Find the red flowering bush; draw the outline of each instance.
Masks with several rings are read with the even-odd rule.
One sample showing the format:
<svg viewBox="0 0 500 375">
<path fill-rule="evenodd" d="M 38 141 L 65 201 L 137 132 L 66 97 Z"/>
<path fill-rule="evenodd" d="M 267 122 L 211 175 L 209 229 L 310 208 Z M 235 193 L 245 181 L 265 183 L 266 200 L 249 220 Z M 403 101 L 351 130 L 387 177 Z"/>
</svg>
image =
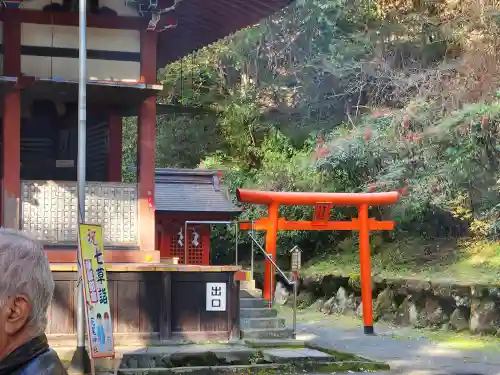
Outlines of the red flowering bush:
<svg viewBox="0 0 500 375">
<path fill-rule="evenodd" d="M 327 140 L 321 139 L 321 152 L 317 152 L 317 167 L 328 175 L 325 181 L 333 181 L 337 187 L 340 181 L 344 190 L 370 192 L 396 190 L 402 197 L 397 205 L 387 209 L 403 226 L 418 223 L 425 226 L 428 210 L 448 210 L 449 202 L 462 193 L 469 196 L 469 208 L 473 217 L 490 221 L 491 228 L 495 227 L 498 215 L 490 202 L 500 201 L 497 185 L 500 156 L 500 104 L 495 103 L 490 105 L 471 105 L 442 119 L 429 117 L 429 106 L 413 109 L 413 114 L 399 113 L 367 116 L 348 133 L 343 130 L 336 130 L 327 136 Z"/>
</svg>

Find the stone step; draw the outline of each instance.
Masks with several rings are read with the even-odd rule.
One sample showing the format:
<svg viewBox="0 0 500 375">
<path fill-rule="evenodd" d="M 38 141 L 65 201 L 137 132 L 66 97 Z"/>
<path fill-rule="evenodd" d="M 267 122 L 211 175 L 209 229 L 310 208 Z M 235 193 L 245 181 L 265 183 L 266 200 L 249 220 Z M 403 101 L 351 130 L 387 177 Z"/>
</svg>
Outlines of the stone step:
<svg viewBox="0 0 500 375">
<path fill-rule="evenodd" d="M 240 297 L 245 298 L 253 298 L 251 297 L 257 298 L 261 298 L 262 296 L 262 291 L 259 289 L 241 289 L 240 292 Z"/>
<path fill-rule="evenodd" d="M 269 305 L 268 301 L 264 299 L 260 298 L 250 297 L 242 297 L 244 298 L 240 298 L 240 308 L 267 308 Z"/>
<path fill-rule="evenodd" d="M 286 323 L 285 319 L 281 318 L 240 318 L 240 323 L 241 329 L 267 329 L 284 328 L 286 327 Z"/>
<path fill-rule="evenodd" d="M 363 373 L 377 371 L 384 371 L 377 373 L 389 375 L 396 372 L 389 372 L 389 367 L 365 362 L 330 362 L 315 356 L 302 355 L 302 356 L 293 355 L 282 363 L 255 364 L 245 365 L 202 366 L 197 367 L 159 368 L 120 369 L 115 372 L 97 372 L 97 375 L 172 375 L 180 374 L 185 375 L 252 375 L 275 374 L 297 375 L 312 374 L 327 374 L 350 375 L 354 373 Z M 311 358 L 314 360 L 307 360 Z"/>
<path fill-rule="evenodd" d="M 290 348 L 276 348 L 274 349 L 263 349 L 260 355 L 260 360 L 265 362 L 258 364 L 220 365 L 204 366 L 160 367 L 122 368 L 117 370 L 117 375 L 166 375 L 181 374 L 202 375 L 217 375 L 224 374 L 239 375 L 279 373 L 283 370 L 287 374 L 301 374 L 305 372 L 304 364 L 312 370 L 320 370 L 323 365 L 335 360 L 331 355 L 314 349 L 300 348 L 296 349 Z M 290 367 L 293 362 L 294 367 Z M 330 374 L 332 369 L 328 369 Z"/>
<path fill-rule="evenodd" d="M 256 289 L 255 284 L 255 280 L 244 280 L 240 281 L 240 289 L 243 290 L 252 289 Z"/>
<path fill-rule="evenodd" d="M 266 308 L 240 308 L 240 319 L 251 318 L 274 318 L 278 316 L 277 311 L 272 309 Z"/>
<path fill-rule="evenodd" d="M 266 339 L 259 340 L 250 338 L 244 341 L 255 343 L 255 348 L 238 344 L 221 344 L 154 346 L 148 347 L 116 347 L 116 358 L 102 359 L 96 359 L 95 366 L 97 375 L 175 375 L 180 374 L 201 375 L 245 375 L 282 374 L 295 375 L 307 373 L 348 373 L 364 371 L 389 370 L 387 365 L 373 362 L 359 361 L 340 361 L 320 348 L 307 348 L 294 346 L 265 348 L 262 344 Z M 288 330 L 245 330 L 247 336 L 266 331 L 283 332 Z M 285 339 L 278 339 L 275 334 L 272 340 L 267 338 L 267 342 L 280 343 L 291 342 Z M 62 347 L 58 351 L 67 367 L 69 360 L 64 359 Z"/>
<path fill-rule="evenodd" d="M 289 368 L 289 364 L 264 364 L 242 365 L 213 366 L 209 367 L 204 366 L 198 367 L 159 368 L 127 369 L 121 369 L 116 372 L 117 375 L 170 375 L 179 374 L 202 375 L 258 375 L 276 373 L 280 373 L 280 370 L 285 370 Z M 292 374 L 291 372 L 287 372 L 287 374 Z M 293 373 L 298 373 L 294 371 Z"/>
<path fill-rule="evenodd" d="M 244 339 L 288 339 L 292 338 L 293 334 L 293 330 L 285 328 L 279 329 L 241 329 L 241 337 Z"/>
<path fill-rule="evenodd" d="M 303 348 L 274 348 L 272 349 L 266 349 L 262 351 L 263 355 L 265 361 L 272 363 L 287 363 L 291 362 L 296 363 L 300 362 L 303 363 L 311 362 L 320 363 L 327 363 L 333 361 L 334 359 L 331 355 L 315 349 Z"/>
<path fill-rule="evenodd" d="M 257 348 L 302 348 L 306 347 L 306 343 L 309 342 L 304 340 L 290 339 L 248 339 L 243 342 L 250 347 Z"/>
<path fill-rule="evenodd" d="M 192 366 L 215 366 L 238 365 L 247 365 L 251 363 L 266 363 L 264 362 L 253 362 L 256 356 L 262 361 L 262 357 L 257 349 L 246 346 L 240 343 L 230 344 L 211 344 L 207 343 L 202 345 L 196 344 L 178 344 L 162 346 L 152 346 L 148 347 L 144 346 L 115 347 L 115 358 L 108 358 L 96 359 L 94 363 L 97 371 L 102 372 L 111 371 L 113 375 L 117 369 L 169 368 Z M 68 364 L 71 360 L 74 351 L 74 347 L 58 347 L 54 348 L 63 362 Z"/>
<path fill-rule="evenodd" d="M 150 348 L 146 351 L 140 351 L 124 353 L 119 367 L 123 369 L 136 368 L 171 368 L 193 366 L 209 366 L 238 365 L 249 364 L 258 351 L 254 349 L 241 346 L 214 346 L 206 345 L 206 350 L 203 345 L 199 346 L 191 346 L 187 348 L 180 347 L 175 350 L 168 352 L 163 349 L 158 351 Z"/>
</svg>

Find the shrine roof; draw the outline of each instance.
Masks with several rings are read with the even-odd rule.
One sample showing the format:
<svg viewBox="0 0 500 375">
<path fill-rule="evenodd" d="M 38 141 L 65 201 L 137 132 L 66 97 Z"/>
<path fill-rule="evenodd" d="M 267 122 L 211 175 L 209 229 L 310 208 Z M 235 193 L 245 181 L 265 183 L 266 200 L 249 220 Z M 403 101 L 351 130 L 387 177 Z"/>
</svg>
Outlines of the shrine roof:
<svg viewBox="0 0 500 375">
<path fill-rule="evenodd" d="M 237 31 L 256 24 L 292 3 L 294 0 L 185 0 L 180 2 L 176 9 L 164 17 L 172 16 L 177 22 L 178 27 L 166 31 L 159 34 L 158 53 L 158 66 L 163 66 L 170 62 L 175 61 L 203 47 L 211 44 L 232 34 Z"/>
<path fill-rule="evenodd" d="M 158 168 L 155 171 L 155 210 L 169 212 L 197 212 L 226 213 L 235 215 L 242 211 L 231 202 L 226 189 L 220 185 L 218 171 L 214 170 Z"/>
</svg>

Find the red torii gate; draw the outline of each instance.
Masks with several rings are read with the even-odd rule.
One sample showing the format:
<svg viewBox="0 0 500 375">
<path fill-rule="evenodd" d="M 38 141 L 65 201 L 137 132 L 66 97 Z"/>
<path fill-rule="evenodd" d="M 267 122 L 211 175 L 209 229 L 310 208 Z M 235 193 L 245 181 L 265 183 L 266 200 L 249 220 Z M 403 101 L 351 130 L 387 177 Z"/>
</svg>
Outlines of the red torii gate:
<svg viewBox="0 0 500 375">
<path fill-rule="evenodd" d="M 371 262 L 369 236 L 370 231 L 383 230 L 394 230 L 394 221 L 378 221 L 368 216 L 368 206 L 376 206 L 394 203 L 398 200 L 399 196 L 398 192 L 369 193 L 322 193 L 300 192 L 272 192 L 243 189 L 237 189 L 236 193 L 238 201 L 253 204 L 265 204 L 268 208 L 268 216 L 261 218 L 253 223 L 253 229 L 266 231 L 265 250 L 275 261 L 276 257 L 276 243 L 278 230 L 359 230 L 360 269 L 364 330 L 365 334 L 373 334 L 372 292 L 371 277 Z M 314 206 L 314 216 L 312 221 L 288 221 L 284 218 L 279 218 L 278 210 L 280 205 L 307 205 Z M 358 210 L 358 217 L 348 221 L 329 221 L 331 209 L 335 206 L 356 206 Z M 274 287 L 274 270 L 271 263 L 266 258 L 265 269 L 263 298 L 271 300 L 271 291 Z M 240 230 L 252 230 L 252 223 L 246 222 L 240 224 Z"/>
</svg>

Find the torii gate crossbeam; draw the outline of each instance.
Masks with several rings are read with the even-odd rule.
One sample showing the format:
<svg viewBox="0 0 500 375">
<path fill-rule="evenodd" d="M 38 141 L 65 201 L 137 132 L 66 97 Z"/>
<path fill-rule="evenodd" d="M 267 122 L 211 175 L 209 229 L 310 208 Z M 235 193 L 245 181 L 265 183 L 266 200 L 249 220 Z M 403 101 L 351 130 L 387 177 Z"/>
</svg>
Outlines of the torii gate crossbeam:
<svg viewBox="0 0 500 375">
<path fill-rule="evenodd" d="M 253 229 L 266 231 L 265 251 L 276 260 L 276 243 L 278 230 L 359 230 L 360 270 L 364 328 L 365 334 L 373 334 L 372 289 L 371 266 L 369 236 L 370 231 L 379 230 L 393 230 L 395 224 L 391 221 L 378 221 L 369 217 L 368 212 L 369 206 L 388 205 L 396 202 L 399 197 L 398 192 L 370 193 L 321 193 L 291 192 L 272 192 L 243 189 L 237 189 L 236 193 L 238 201 L 253 204 L 263 204 L 268 206 L 268 215 L 254 222 Z M 306 205 L 315 206 L 313 221 L 288 221 L 284 218 L 279 218 L 279 205 Z M 358 208 L 358 217 L 348 221 L 329 221 L 331 209 L 336 206 L 354 206 Z M 263 298 L 271 300 L 271 291 L 274 287 L 274 277 L 275 271 L 270 262 L 266 259 Z M 239 224 L 241 230 L 252 230 L 252 223 L 247 222 Z"/>
</svg>

